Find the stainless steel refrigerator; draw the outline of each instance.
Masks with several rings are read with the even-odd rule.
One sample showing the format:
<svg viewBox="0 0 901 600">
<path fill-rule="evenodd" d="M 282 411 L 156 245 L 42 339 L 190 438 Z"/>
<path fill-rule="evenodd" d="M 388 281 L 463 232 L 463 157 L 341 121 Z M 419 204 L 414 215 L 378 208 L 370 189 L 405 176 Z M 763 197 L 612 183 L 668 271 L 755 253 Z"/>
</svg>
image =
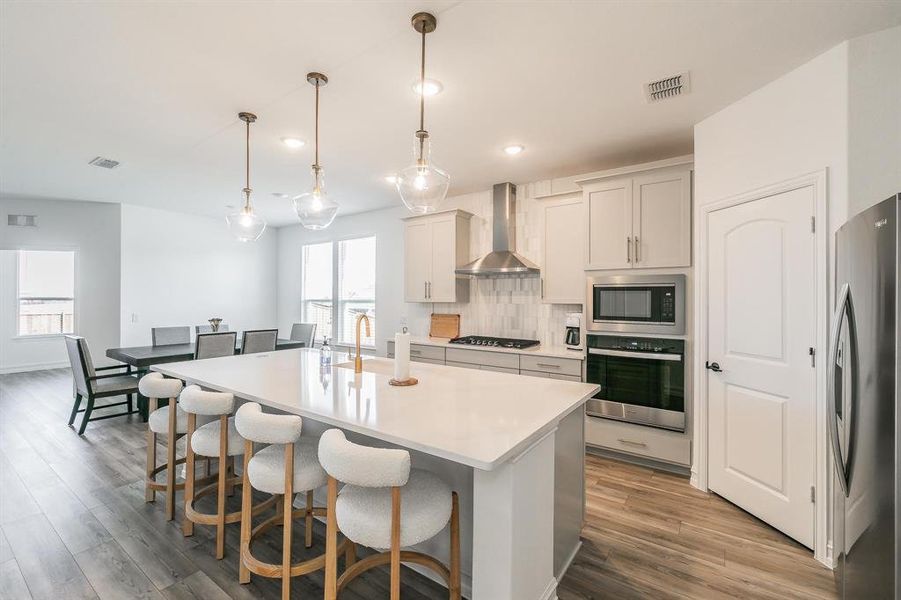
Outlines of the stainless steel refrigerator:
<svg viewBox="0 0 901 600">
<path fill-rule="evenodd" d="M 899 364 L 899 273 L 899 207 L 900 194 L 854 216 L 836 233 L 836 305 L 830 341 L 828 395 L 830 406 L 827 419 L 834 461 L 833 499 L 834 553 L 839 557 L 835 575 L 840 597 L 848 599 L 901 599 L 899 561 L 901 478 L 898 471 L 901 462 L 899 437 L 898 385 L 901 375 Z"/>
</svg>

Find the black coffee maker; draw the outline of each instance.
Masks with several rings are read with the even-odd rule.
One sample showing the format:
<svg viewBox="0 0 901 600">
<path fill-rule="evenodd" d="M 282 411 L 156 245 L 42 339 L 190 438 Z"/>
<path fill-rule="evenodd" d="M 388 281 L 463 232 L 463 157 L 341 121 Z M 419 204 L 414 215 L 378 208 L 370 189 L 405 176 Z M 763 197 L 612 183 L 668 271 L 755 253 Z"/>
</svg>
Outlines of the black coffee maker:
<svg viewBox="0 0 901 600">
<path fill-rule="evenodd" d="M 581 337 L 580 333 L 581 327 L 581 313 L 567 313 L 565 325 L 565 334 L 564 343 L 568 349 L 578 350 L 581 346 Z"/>
</svg>

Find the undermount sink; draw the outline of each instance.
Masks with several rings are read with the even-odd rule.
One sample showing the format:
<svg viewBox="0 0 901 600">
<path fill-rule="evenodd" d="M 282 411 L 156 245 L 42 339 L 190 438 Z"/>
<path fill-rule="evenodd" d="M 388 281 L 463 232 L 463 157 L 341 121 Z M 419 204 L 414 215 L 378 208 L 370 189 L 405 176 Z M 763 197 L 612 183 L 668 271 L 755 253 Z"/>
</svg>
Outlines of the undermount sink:
<svg viewBox="0 0 901 600">
<path fill-rule="evenodd" d="M 394 369 L 392 363 L 372 360 L 368 360 L 364 359 L 362 363 L 362 371 L 367 372 L 376 373 L 384 375 L 393 376 Z M 354 361 L 340 363 L 335 365 L 336 367 L 354 370 Z"/>
</svg>

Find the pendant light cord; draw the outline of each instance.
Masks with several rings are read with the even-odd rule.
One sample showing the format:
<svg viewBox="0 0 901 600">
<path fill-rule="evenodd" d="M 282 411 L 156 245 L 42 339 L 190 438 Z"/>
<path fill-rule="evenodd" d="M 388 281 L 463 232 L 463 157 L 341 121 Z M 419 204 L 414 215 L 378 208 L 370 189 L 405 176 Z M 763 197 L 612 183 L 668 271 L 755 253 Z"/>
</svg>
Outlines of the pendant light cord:
<svg viewBox="0 0 901 600">
<path fill-rule="evenodd" d="M 314 167 L 317 172 L 317 179 L 318 181 L 319 159 L 319 100 L 320 80 L 317 78 L 315 85 L 315 154 Z"/>
<path fill-rule="evenodd" d="M 425 85 L 425 52 L 426 28 L 423 26 L 421 33 L 421 62 L 420 85 L 420 124 L 419 128 L 420 132 L 425 132 L 424 123 Z M 424 145 L 425 135 L 419 134 L 419 160 L 423 161 Z"/>
<path fill-rule="evenodd" d="M 251 192 L 250 183 L 250 150 L 249 146 L 250 138 L 250 120 L 245 120 L 246 128 L 246 150 L 245 173 L 245 187 L 244 191 L 246 199 L 245 202 L 245 209 L 249 208 L 250 204 L 250 196 Z"/>
</svg>

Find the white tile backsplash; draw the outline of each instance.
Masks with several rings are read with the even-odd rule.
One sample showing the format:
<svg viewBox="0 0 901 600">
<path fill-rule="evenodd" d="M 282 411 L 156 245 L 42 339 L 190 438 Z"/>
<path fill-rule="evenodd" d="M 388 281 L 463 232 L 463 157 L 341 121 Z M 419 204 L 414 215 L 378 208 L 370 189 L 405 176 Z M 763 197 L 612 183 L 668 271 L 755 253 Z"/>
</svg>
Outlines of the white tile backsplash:
<svg viewBox="0 0 901 600">
<path fill-rule="evenodd" d="M 582 305 L 543 304 L 540 295 L 540 277 L 521 277 L 475 278 L 471 281 L 470 301 L 465 303 L 433 304 L 433 312 L 461 314 L 461 335 L 483 335 L 531 339 L 536 339 L 546 344 L 563 345 L 566 312 L 582 312 Z M 542 212 L 537 201 L 532 198 L 534 187 L 544 182 L 517 186 L 516 231 L 516 251 L 540 266 L 542 262 L 541 231 Z M 487 191 L 448 198 L 442 208 L 455 208 L 467 211 L 474 215 L 471 221 L 470 260 L 474 260 L 492 250 L 492 193 Z M 411 332 L 417 335 L 427 335 L 429 327 L 428 316 L 409 323 Z"/>
</svg>

